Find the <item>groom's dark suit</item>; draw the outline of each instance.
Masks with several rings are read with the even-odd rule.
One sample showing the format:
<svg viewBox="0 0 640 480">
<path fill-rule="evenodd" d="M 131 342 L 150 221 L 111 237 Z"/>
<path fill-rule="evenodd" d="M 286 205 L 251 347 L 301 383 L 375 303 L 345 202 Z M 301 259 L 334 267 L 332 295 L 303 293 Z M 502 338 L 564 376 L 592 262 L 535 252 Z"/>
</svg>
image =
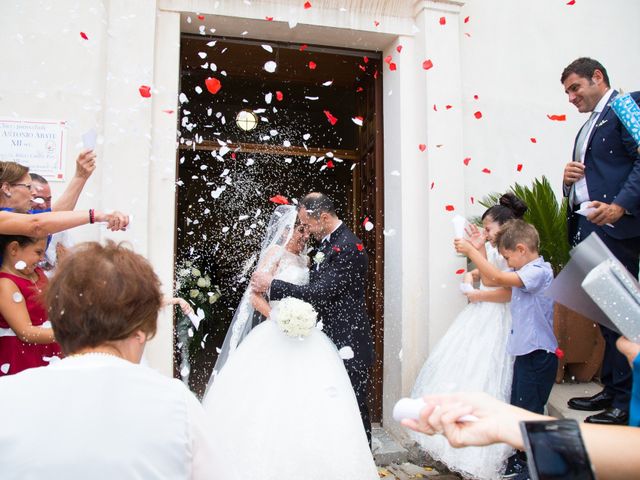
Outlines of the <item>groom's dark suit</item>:
<svg viewBox="0 0 640 480">
<path fill-rule="evenodd" d="M 569 241 L 572 246 L 578 244 L 594 231 L 618 259 L 637 279 L 640 256 L 640 156 L 636 150 L 637 146 L 608 103 L 598 116 L 588 139 L 584 157 L 585 174 L 590 201 L 609 203 L 615 203 L 625 209 L 626 213 L 612 226 L 599 226 L 589 221 L 583 216 L 575 213 L 577 206 L 569 206 L 567 214 Z M 628 411 L 632 380 L 631 373 L 626 357 L 617 350 L 615 343 L 619 336 L 603 326 L 601 329 L 606 342 L 605 357 L 603 362 L 601 378 L 605 391 L 613 397 L 613 407 Z M 631 94 L 637 104 L 640 99 L 640 91 Z M 618 92 L 614 91 L 610 97 L 609 104 L 615 97 Z M 574 149 L 581 147 L 574 144 Z"/>
<path fill-rule="evenodd" d="M 288 297 L 299 298 L 311 304 L 316 310 L 323 325 L 323 332 L 333 341 L 337 348 L 350 347 L 355 355 L 350 359 L 345 359 L 344 363 L 355 391 L 365 429 L 370 440 L 371 428 L 367 400 L 369 385 L 369 368 L 373 360 L 373 345 L 370 325 L 366 311 L 365 298 L 365 288 L 368 258 L 360 240 L 342 223 L 330 236 L 329 241 L 324 243 L 319 249 L 320 255 L 316 254 L 310 268 L 310 284 L 299 286 L 279 280 L 273 280 L 270 289 L 270 300 L 277 300 Z"/>
</svg>

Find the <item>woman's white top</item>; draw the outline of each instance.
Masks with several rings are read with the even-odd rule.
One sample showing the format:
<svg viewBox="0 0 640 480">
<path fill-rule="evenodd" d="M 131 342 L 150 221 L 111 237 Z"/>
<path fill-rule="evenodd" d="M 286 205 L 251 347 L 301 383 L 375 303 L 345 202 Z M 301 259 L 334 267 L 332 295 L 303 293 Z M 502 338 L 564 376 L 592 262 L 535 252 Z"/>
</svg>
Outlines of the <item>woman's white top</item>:
<svg viewBox="0 0 640 480">
<path fill-rule="evenodd" d="M 216 460 L 216 453 L 209 440 L 202 407 L 195 397 L 180 381 L 168 378 L 151 369 L 110 355 L 88 354 L 64 359 L 46 367 L 32 369 L 0 379 L 0 477 L 5 480 L 12 479 L 83 479 L 127 480 L 132 479 L 227 479 L 222 462 Z"/>
</svg>

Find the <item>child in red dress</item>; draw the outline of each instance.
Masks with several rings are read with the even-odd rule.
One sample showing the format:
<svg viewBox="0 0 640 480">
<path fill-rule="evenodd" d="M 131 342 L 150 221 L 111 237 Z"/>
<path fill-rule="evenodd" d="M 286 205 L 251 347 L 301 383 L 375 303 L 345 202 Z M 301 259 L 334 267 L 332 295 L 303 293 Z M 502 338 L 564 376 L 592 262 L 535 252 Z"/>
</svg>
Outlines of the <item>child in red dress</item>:
<svg viewBox="0 0 640 480">
<path fill-rule="evenodd" d="M 2 256 L 2 264 L 0 268 L 0 376 L 14 374 L 26 369 L 48 365 L 51 357 L 61 357 L 62 354 L 49 323 L 46 309 L 39 300 L 39 296 L 47 282 L 47 278 L 42 270 L 37 265 L 43 259 L 46 248 L 46 238 L 0 235 L 0 252 Z"/>
</svg>

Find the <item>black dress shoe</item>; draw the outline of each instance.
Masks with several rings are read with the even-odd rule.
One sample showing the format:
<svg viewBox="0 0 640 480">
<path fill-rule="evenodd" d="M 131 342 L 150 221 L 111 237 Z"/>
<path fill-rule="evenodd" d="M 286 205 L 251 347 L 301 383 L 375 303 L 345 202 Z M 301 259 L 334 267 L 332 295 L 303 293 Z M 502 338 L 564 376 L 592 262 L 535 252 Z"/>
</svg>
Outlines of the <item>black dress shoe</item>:
<svg viewBox="0 0 640 480">
<path fill-rule="evenodd" d="M 603 390 L 599 393 L 590 397 L 579 397 L 573 398 L 568 401 L 568 407 L 571 409 L 586 411 L 596 411 L 608 408 L 612 405 L 613 395 Z"/>
<path fill-rule="evenodd" d="M 628 411 L 623 410 L 616 408 L 608 408 L 603 412 L 590 416 L 585 419 L 585 423 L 599 424 L 610 425 L 628 425 Z"/>
</svg>

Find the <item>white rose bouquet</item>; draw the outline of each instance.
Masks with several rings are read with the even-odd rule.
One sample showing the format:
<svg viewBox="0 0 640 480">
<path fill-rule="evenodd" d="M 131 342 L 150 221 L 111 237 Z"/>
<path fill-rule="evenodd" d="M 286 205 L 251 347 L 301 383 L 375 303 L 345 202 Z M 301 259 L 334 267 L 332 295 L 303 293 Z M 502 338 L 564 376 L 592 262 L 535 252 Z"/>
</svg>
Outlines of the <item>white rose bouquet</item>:
<svg viewBox="0 0 640 480">
<path fill-rule="evenodd" d="M 309 335 L 316 324 L 317 317 L 317 313 L 310 304 L 299 299 L 291 297 L 287 297 L 278 302 L 271 315 L 272 318 L 284 333 L 293 337 L 304 337 Z"/>
</svg>

